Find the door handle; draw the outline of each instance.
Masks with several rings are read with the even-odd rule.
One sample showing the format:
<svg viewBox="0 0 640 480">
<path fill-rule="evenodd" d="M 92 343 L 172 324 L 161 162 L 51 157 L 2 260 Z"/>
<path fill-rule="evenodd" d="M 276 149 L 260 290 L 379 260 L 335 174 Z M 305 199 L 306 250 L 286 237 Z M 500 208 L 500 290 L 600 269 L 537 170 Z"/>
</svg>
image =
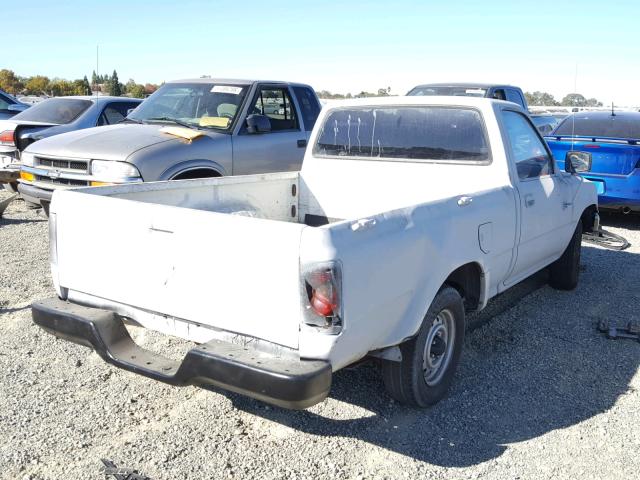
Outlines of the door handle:
<svg viewBox="0 0 640 480">
<path fill-rule="evenodd" d="M 530 207 L 534 205 L 535 204 L 535 200 L 531 194 L 527 194 L 529 195 L 525 195 L 525 203 L 526 207 Z"/>
<path fill-rule="evenodd" d="M 307 140 L 305 139 L 300 139 L 302 140 L 297 140 L 297 146 L 300 148 L 305 148 L 307 145 Z"/>
<path fill-rule="evenodd" d="M 462 206 L 461 207 L 470 205 L 472 203 L 473 199 L 472 197 L 468 196 L 463 196 L 459 198 L 457 202 L 458 206 Z"/>
</svg>

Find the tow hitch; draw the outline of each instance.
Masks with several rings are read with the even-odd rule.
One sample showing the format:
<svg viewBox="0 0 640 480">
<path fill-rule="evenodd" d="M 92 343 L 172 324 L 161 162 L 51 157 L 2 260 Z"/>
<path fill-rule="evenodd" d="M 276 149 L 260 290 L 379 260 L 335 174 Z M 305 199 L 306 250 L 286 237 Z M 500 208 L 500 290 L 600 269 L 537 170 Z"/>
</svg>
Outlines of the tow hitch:
<svg viewBox="0 0 640 480">
<path fill-rule="evenodd" d="M 582 236 L 582 241 L 588 243 L 594 244 L 608 249 L 621 251 L 629 247 L 630 243 L 623 237 L 603 229 L 600 224 L 600 218 L 597 212 L 594 215 L 594 224 L 591 232 L 584 232 Z"/>
</svg>

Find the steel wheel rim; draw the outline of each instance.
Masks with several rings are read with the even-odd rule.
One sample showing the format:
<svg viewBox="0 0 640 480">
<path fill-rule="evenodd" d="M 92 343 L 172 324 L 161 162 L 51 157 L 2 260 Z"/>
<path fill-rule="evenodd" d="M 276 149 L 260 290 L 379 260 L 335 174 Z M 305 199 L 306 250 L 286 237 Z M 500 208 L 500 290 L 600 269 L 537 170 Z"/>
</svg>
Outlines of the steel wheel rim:
<svg viewBox="0 0 640 480">
<path fill-rule="evenodd" d="M 453 313 L 449 309 L 444 309 L 438 313 L 430 326 L 425 344 L 423 355 L 423 374 L 425 382 L 429 386 L 433 386 L 439 383 L 442 379 L 452 359 L 456 333 L 454 317 Z"/>
</svg>

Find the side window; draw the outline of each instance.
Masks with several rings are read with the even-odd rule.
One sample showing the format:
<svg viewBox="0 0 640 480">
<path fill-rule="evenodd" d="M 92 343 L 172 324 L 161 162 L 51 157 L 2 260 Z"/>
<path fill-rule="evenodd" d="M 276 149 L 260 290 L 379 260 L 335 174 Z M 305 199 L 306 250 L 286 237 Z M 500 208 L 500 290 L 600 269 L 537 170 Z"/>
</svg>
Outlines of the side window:
<svg viewBox="0 0 640 480">
<path fill-rule="evenodd" d="M 498 89 L 495 89 L 493 93 L 492 98 L 500 100 L 507 100 L 505 90 L 501 88 Z"/>
<path fill-rule="evenodd" d="M 121 122 L 126 117 L 127 113 L 130 108 L 135 108 L 138 104 L 134 103 L 122 102 L 116 102 L 107 104 L 99 118 L 97 126 L 110 125 L 115 124 Z"/>
<path fill-rule="evenodd" d="M 522 98 L 520 94 L 515 90 L 511 89 L 507 89 L 506 92 L 506 100 L 515 103 L 524 108 L 524 106 Z"/>
<path fill-rule="evenodd" d="M 523 114 L 517 112 L 505 110 L 503 113 L 503 117 L 510 143 L 512 155 L 516 164 L 517 171 L 520 181 L 552 174 L 552 161 L 542 141 L 529 121 Z"/>
<path fill-rule="evenodd" d="M 5 96 L 0 95 L 0 110 L 7 110 L 10 103 L 3 97 Z"/>
<path fill-rule="evenodd" d="M 287 88 L 272 88 L 264 87 L 259 91 L 252 108 L 249 111 L 249 115 L 254 114 L 261 114 L 270 118 L 272 132 L 299 129 L 299 126 L 289 92 Z"/>
<path fill-rule="evenodd" d="M 301 110 L 301 114 L 303 118 L 305 130 L 310 131 L 312 130 L 321 108 L 317 99 L 313 91 L 307 87 L 292 87 L 297 99 Z"/>
</svg>

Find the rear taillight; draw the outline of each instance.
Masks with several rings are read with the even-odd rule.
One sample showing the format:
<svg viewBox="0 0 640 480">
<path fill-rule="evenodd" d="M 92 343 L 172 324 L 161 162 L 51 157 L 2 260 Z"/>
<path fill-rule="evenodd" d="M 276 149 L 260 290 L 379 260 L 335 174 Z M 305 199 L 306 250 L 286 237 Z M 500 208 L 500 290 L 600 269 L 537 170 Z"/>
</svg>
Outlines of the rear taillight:
<svg viewBox="0 0 640 480">
<path fill-rule="evenodd" d="M 7 130 L 0 133 L 0 145 L 7 146 L 15 146 L 14 137 L 14 130 Z"/>
<path fill-rule="evenodd" d="M 304 323 L 326 329 L 327 333 L 339 333 L 342 327 L 341 283 L 341 271 L 338 263 L 332 262 L 324 264 L 315 265 L 303 272 L 304 301 Z"/>
</svg>

